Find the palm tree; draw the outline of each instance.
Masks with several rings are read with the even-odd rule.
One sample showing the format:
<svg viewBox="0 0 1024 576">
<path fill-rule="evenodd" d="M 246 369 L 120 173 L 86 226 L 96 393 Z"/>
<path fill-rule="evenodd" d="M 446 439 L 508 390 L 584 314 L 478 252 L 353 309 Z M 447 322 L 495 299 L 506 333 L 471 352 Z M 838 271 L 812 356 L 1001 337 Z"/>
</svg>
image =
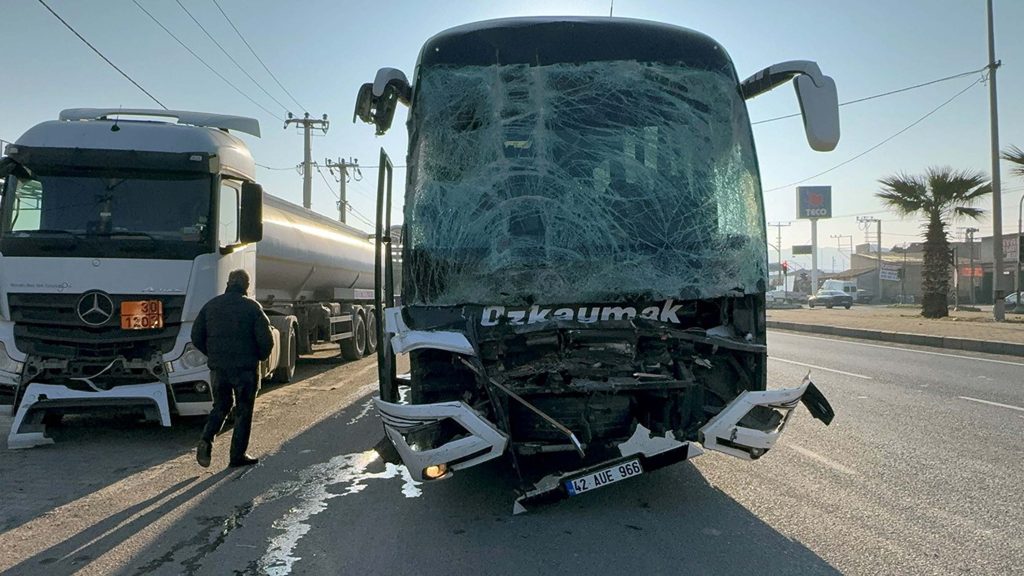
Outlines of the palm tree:
<svg viewBox="0 0 1024 576">
<path fill-rule="evenodd" d="M 1024 177 L 1024 150 L 1023 150 L 1016 146 L 1011 146 L 1004 150 L 1001 158 L 1017 165 L 1011 169 L 1012 173 L 1018 176 Z"/>
<path fill-rule="evenodd" d="M 917 214 L 925 218 L 925 245 L 924 258 L 922 315 L 929 318 L 948 317 L 947 300 L 950 272 L 950 253 L 946 230 L 950 221 L 963 217 L 976 219 L 985 212 L 972 206 L 979 200 L 993 191 L 983 172 L 956 171 L 948 167 L 930 167 L 923 176 L 910 176 L 903 173 L 878 180 L 884 190 L 875 195 L 902 216 Z"/>
</svg>

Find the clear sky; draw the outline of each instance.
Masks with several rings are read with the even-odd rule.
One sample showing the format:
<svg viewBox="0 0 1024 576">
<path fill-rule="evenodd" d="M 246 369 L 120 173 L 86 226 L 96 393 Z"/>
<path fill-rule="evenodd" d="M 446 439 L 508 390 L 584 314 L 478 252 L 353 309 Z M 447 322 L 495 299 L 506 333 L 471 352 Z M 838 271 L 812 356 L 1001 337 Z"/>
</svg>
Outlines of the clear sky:
<svg viewBox="0 0 1024 576">
<path fill-rule="evenodd" d="M 699 30 L 723 43 L 743 78 L 773 63 L 795 59 L 814 59 L 837 83 L 841 103 L 981 68 L 987 63 L 985 0 L 867 0 L 859 2 L 832 0 L 615 0 L 614 16 L 656 20 Z M 394 127 L 386 137 L 374 137 L 372 126 L 351 123 L 355 93 L 380 67 L 392 66 L 411 74 L 422 42 L 447 27 L 490 18 L 530 15 L 609 15 L 609 0 L 557 0 L 492 2 L 480 0 L 357 2 L 338 0 L 217 0 L 283 86 L 314 116 L 330 115 L 330 132 L 314 139 L 313 159 L 357 157 L 363 166 L 375 165 L 380 146 L 386 147 L 396 165 L 405 164 L 405 109 L 398 110 Z M 174 0 L 137 0 L 233 84 L 274 114 L 261 110 L 204 67 L 129 0 L 47 0 L 48 4 L 115 63 L 170 108 L 254 116 L 261 121 L 263 139 L 247 138 L 259 164 L 285 169 L 302 161 L 302 134 L 281 128 L 285 109 L 259 90 L 205 35 Z M 12 140 L 36 123 L 55 118 L 61 109 L 75 107 L 157 107 L 152 101 L 100 59 L 35 0 L 2 0 L 4 79 L 0 93 L 0 139 Z M 830 235 L 853 235 L 856 243 L 865 241 L 854 214 L 871 214 L 883 220 L 883 244 L 913 241 L 919 234 L 919 221 L 898 219 L 874 198 L 879 178 L 899 172 L 920 173 L 932 165 L 991 172 L 988 86 L 983 82 L 975 85 L 911 129 L 863 156 L 803 184 L 833 186 L 833 219 L 818 222 L 819 245 L 836 245 Z M 809 243 L 810 222 L 795 220 L 795 182 L 823 172 L 862 153 L 904 129 L 975 82 L 981 73 L 841 108 L 842 138 L 834 153 L 816 153 L 807 146 L 799 117 L 754 126 L 769 222 L 794 222 L 783 230 L 783 245 Z M 1003 63 L 997 74 L 1001 147 L 1024 144 L 1024 1 L 995 0 L 996 53 Z M 253 58 L 211 0 L 179 0 L 265 89 L 297 115 L 302 112 Z M 754 122 L 799 111 L 793 89 L 784 87 L 748 102 Z M 302 181 L 297 171 L 257 169 L 257 177 L 273 194 L 301 203 Z M 1016 230 L 1018 202 L 1024 192 L 1024 179 L 1012 176 L 1002 162 L 1004 234 Z M 364 169 L 362 181 L 349 184 L 350 203 L 364 216 L 374 215 L 375 169 Z M 334 190 L 314 173 L 313 209 L 336 215 Z M 988 217 L 978 225 L 983 236 L 992 233 Z M 775 243 L 775 228 L 769 228 L 769 241 Z"/>
</svg>

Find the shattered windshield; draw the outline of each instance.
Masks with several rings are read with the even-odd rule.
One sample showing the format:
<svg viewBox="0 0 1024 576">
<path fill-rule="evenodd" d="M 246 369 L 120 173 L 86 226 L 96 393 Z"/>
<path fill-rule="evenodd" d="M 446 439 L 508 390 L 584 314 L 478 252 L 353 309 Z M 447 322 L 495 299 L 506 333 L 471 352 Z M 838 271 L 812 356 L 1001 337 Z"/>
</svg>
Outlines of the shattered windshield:
<svg viewBox="0 0 1024 576">
<path fill-rule="evenodd" d="M 763 214 L 755 155 L 745 108 L 731 73 L 632 60 L 578 64 L 475 66 L 438 66 L 420 69 L 412 122 L 411 184 L 406 200 L 408 292 L 419 302 L 444 305 L 472 303 L 541 303 L 615 301 L 633 298 L 710 298 L 734 291 L 757 292 L 766 274 Z"/>
</svg>

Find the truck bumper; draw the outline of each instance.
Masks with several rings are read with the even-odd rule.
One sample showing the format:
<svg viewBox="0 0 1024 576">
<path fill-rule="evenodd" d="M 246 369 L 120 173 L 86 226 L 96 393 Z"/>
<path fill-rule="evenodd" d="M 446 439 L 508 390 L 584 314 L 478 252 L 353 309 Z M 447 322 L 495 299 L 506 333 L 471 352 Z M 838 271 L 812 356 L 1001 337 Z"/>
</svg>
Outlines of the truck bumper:
<svg viewBox="0 0 1024 576">
<path fill-rule="evenodd" d="M 386 434 L 395 447 L 414 480 L 420 481 L 438 479 L 450 476 L 450 471 L 469 467 L 498 457 L 503 454 L 508 444 L 508 437 L 466 404 L 462 402 L 451 402 L 416 405 L 396 404 L 383 401 L 379 398 L 373 398 L 374 402 L 383 421 Z M 406 436 L 428 427 L 440 425 L 445 420 L 452 420 L 465 430 L 466 435 L 439 446 L 422 447 L 408 441 Z M 439 467 L 446 471 L 441 477 L 426 478 L 424 471 L 429 467 Z"/>
<path fill-rule="evenodd" d="M 14 419 L 8 438 L 8 448 L 13 449 L 27 448 L 53 443 L 53 439 L 46 436 L 42 418 L 47 409 L 102 406 L 141 406 L 158 409 L 161 424 L 166 427 L 171 425 L 169 404 L 166 387 L 161 381 L 143 384 L 119 386 L 110 390 L 94 391 L 73 390 L 64 386 L 34 383 L 28 385 Z"/>
</svg>

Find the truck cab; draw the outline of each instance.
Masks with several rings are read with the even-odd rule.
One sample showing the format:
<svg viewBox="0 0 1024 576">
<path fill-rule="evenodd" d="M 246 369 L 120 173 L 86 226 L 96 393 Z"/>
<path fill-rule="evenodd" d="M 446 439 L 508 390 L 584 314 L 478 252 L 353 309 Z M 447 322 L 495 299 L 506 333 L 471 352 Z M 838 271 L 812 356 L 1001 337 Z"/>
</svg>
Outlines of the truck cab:
<svg viewBox="0 0 1024 576">
<path fill-rule="evenodd" d="M 7 444 L 14 448 L 45 444 L 43 413 L 104 405 L 139 407 L 148 416 L 169 427 L 171 415 L 207 414 L 212 403 L 206 358 L 190 344 L 191 325 L 202 305 L 222 291 L 229 271 L 242 268 L 254 275 L 256 242 L 262 238 L 262 190 L 254 181 L 254 160 L 235 130 L 259 136 L 258 122 L 247 118 L 180 111 L 76 109 L 63 111 L 59 119 L 34 126 L 7 149 L 1 165 L 5 181 L 0 198 L 0 410 L 17 416 Z M 277 368 L 273 355 L 267 370 Z"/>
</svg>

